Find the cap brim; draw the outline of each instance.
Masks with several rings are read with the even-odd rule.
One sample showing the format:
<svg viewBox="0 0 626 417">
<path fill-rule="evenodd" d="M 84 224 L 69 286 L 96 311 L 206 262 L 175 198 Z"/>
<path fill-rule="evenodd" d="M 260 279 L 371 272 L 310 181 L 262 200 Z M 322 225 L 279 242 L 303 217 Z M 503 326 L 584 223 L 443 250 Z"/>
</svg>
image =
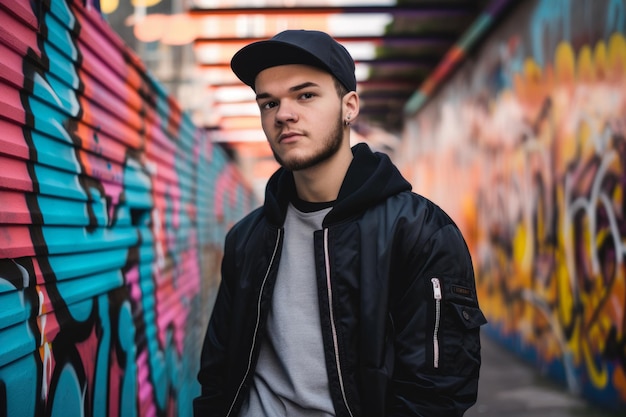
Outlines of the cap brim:
<svg viewBox="0 0 626 417">
<path fill-rule="evenodd" d="M 262 71 L 269 68 L 281 65 L 298 64 L 315 66 L 330 71 L 330 69 L 317 58 L 306 50 L 290 43 L 274 40 L 261 41 L 248 45 L 237 52 L 233 57 L 231 61 L 231 68 L 238 78 L 246 84 L 254 89 L 256 76 Z"/>
</svg>

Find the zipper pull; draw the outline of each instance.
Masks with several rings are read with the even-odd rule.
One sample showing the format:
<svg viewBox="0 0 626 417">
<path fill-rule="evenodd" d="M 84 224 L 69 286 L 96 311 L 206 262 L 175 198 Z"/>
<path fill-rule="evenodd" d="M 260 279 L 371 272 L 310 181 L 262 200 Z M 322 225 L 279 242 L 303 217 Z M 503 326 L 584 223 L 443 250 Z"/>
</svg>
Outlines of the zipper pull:
<svg viewBox="0 0 626 417">
<path fill-rule="evenodd" d="M 442 298 L 442 293 L 439 279 L 437 278 L 432 278 L 431 280 L 433 287 L 434 298 L 437 300 L 441 300 Z"/>
</svg>

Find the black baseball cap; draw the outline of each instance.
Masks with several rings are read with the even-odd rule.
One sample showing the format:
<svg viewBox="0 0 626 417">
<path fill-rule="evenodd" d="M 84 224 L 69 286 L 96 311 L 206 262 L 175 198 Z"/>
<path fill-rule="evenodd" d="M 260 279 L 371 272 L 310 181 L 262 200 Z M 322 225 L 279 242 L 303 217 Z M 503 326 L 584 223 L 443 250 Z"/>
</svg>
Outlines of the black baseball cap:
<svg viewBox="0 0 626 417">
<path fill-rule="evenodd" d="M 340 44 L 325 32 L 310 30 L 287 30 L 279 33 L 270 39 L 252 43 L 239 50 L 233 57 L 231 61 L 231 68 L 240 80 L 254 89 L 256 76 L 262 71 L 269 68 L 282 65 L 297 64 L 309 65 L 323 69 L 338 79 L 340 83 L 350 91 L 356 91 L 355 65 L 354 61 L 345 47 Z"/>
</svg>

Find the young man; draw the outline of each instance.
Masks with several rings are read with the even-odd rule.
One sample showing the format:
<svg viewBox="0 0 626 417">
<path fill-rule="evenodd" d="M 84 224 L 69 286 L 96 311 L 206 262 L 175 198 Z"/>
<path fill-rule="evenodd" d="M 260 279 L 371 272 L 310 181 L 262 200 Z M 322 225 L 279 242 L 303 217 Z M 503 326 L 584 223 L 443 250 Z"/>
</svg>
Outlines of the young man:
<svg viewBox="0 0 626 417">
<path fill-rule="evenodd" d="M 428 416 L 461 416 L 476 400 L 480 360 L 479 328 L 486 321 L 478 306 L 472 264 L 464 239 L 452 220 L 432 202 L 411 192 L 411 187 L 385 155 L 372 152 L 364 143 L 349 148 L 350 124 L 360 113 L 353 61 L 347 50 L 324 32 L 287 30 L 268 40 L 250 44 L 237 52 L 230 63 L 235 74 L 255 91 L 264 133 L 281 168 L 268 180 L 265 203 L 234 226 L 225 239 L 222 280 L 205 339 L 199 375 L 202 393 L 194 402 L 195 416 Z"/>
</svg>

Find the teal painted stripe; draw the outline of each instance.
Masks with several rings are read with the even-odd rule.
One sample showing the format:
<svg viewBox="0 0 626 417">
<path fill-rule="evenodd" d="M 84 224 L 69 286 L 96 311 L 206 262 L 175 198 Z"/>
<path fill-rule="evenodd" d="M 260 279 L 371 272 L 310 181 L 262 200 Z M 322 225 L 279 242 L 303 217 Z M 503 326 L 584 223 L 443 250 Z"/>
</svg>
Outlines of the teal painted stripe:
<svg viewBox="0 0 626 417">
<path fill-rule="evenodd" d="M 50 10 L 51 14 L 61 22 L 68 28 L 74 28 L 76 19 L 75 19 L 74 15 L 65 1 L 53 1 L 45 2 L 45 3 L 50 6 Z"/>
<path fill-rule="evenodd" d="M 6 365 L 33 352 L 36 346 L 35 338 L 31 332 L 27 323 L 23 322 L 20 322 L 10 327 L 1 329 L 0 332 L 0 338 L 2 341 L 2 349 L 0 349 L 0 372 L 5 365 Z M 13 296 L 18 296 L 15 292 Z"/>
<path fill-rule="evenodd" d="M 38 382 L 38 361 L 34 354 L 22 357 L 5 365 L 2 355 L 2 351 L 0 351 L 0 380 L 3 381 L 6 392 L 4 399 L 8 400 L 3 411 L 5 416 L 36 416 L 35 408 L 37 403 L 34 399 L 39 398 L 40 394 Z M 0 340 L 10 340 L 11 345 L 19 340 L 12 334 L 4 334 L 0 333 Z M 33 352 L 35 340 L 27 342 L 28 349 L 25 349 L 25 355 Z"/>
<path fill-rule="evenodd" d="M 75 41 L 72 36 L 70 31 L 71 29 L 53 16 L 47 15 L 46 23 L 47 27 L 47 33 L 46 42 L 50 45 L 54 45 L 67 60 L 71 62 L 76 62 L 78 58 L 78 52 L 75 46 Z M 73 24 L 73 16 L 72 21 L 70 24 Z"/>
<path fill-rule="evenodd" d="M 57 122 L 49 125 L 48 127 L 58 129 L 55 135 L 58 138 L 63 137 L 65 141 L 57 140 L 33 130 L 31 133 L 33 144 L 37 151 L 36 158 L 38 163 L 64 171 L 77 174 L 82 171 L 76 157 L 76 149 L 68 135 L 66 130 Z"/>
<path fill-rule="evenodd" d="M 493 17 L 487 14 L 481 14 L 475 22 L 458 42 L 458 47 L 466 53 L 473 45 L 477 43 L 480 37 L 491 27 L 494 22 Z"/>
<path fill-rule="evenodd" d="M 96 255 L 92 252 L 78 253 L 73 253 L 51 256 L 48 259 L 52 270 L 54 270 L 56 281 L 62 281 L 88 275 L 92 275 L 99 272 L 103 272 L 120 270 L 127 263 L 128 252 L 128 248 L 125 247 L 107 250 L 99 250 Z"/>
<path fill-rule="evenodd" d="M 49 254 L 64 254 L 86 252 L 134 246 L 139 242 L 136 230 L 132 228 L 98 228 L 89 231 L 81 227 L 71 227 L 43 226 L 42 231 Z"/>
<path fill-rule="evenodd" d="M 455 45 L 451 48 L 449 53 L 443 59 L 440 65 L 448 65 L 447 73 L 440 80 L 436 80 L 437 84 L 443 83 L 447 77 L 457 66 L 459 62 L 448 62 L 449 54 L 459 50 L 463 52 L 463 59 L 466 59 L 466 52 L 474 46 L 480 39 L 496 22 L 497 17 L 505 10 L 510 0 L 493 0 L 487 8 L 488 12 L 484 12 L 479 15 L 475 21 Z M 404 112 L 405 116 L 410 116 L 415 114 L 426 102 L 430 97 L 430 95 L 418 89 L 409 99 L 404 108 Z M 433 79 L 428 79 L 423 84 L 427 84 Z M 439 67 L 431 74 L 437 74 Z M 436 90 L 436 87 L 431 90 Z"/>
<path fill-rule="evenodd" d="M 38 164 L 34 164 L 36 182 L 39 188 L 40 194 L 52 196 L 62 196 L 68 199 L 87 201 L 88 198 L 79 182 L 76 174 L 63 171 Z"/>
<path fill-rule="evenodd" d="M 404 110 L 405 114 L 410 115 L 416 113 L 419 108 L 421 108 L 428 98 L 425 94 L 420 91 L 416 91 L 408 100 Z"/>
<path fill-rule="evenodd" d="M 37 195 L 41 215 L 43 220 L 43 224 L 48 225 L 79 226 L 85 226 L 89 225 L 89 217 L 87 213 L 85 202 L 61 198 L 42 195 Z M 106 224 L 106 218 L 100 210 L 94 209 L 98 220 L 98 224 Z"/>
<path fill-rule="evenodd" d="M 88 302 L 98 295 L 104 294 L 116 288 L 121 287 L 124 283 L 123 277 L 121 271 L 107 271 L 76 279 L 59 282 L 56 286 L 62 298 L 68 307 L 72 308 L 72 305 L 76 305 L 76 313 L 85 306 L 79 303 Z"/>
<path fill-rule="evenodd" d="M 0 310 L 0 329 L 5 329 L 20 322 L 26 321 L 30 308 L 28 303 L 24 298 L 24 290 L 17 290 L 11 286 L 14 290 L 0 292 L 0 304 L 2 307 Z M 7 281 L 0 279 L 0 285 Z M 2 343 L 4 349 L 4 342 L 3 344 Z"/>
</svg>

